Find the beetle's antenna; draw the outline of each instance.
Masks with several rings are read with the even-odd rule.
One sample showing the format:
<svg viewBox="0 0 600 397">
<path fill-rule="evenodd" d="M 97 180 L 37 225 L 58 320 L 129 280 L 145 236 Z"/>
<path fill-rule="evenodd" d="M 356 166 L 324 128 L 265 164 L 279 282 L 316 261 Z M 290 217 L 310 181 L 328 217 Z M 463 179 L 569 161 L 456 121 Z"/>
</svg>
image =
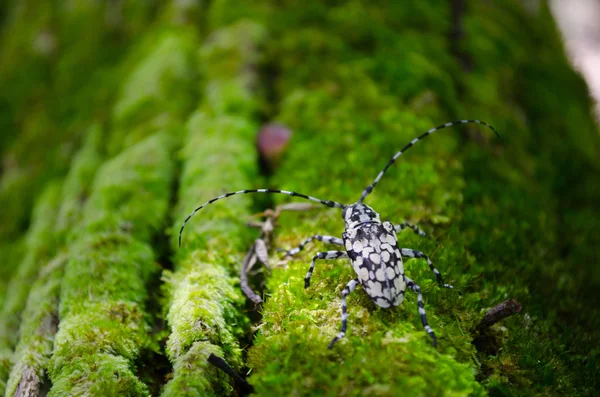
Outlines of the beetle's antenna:
<svg viewBox="0 0 600 397">
<path fill-rule="evenodd" d="M 346 205 L 330 200 L 324 200 L 292 191 L 288 191 L 272 189 L 247 189 L 234 192 L 230 192 L 214 198 L 210 200 L 193 210 L 183 223 L 179 233 L 179 246 L 181 246 L 182 233 L 186 224 L 194 214 L 210 204 L 214 203 L 216 201 L 236 195 L 252 193 L 270 193 L 283 194 L 295 197 L 300 197 L 304 199 L 314 201 L 329 207 L 336 208 L 346 208 Z"/>
<path fill-rule="evenodd" d="M 406 151 L 416 143 L 437 131 L 452 126 L 462 124 L 475 123 L 484 125 L 491 129 L 499 138 L 500 136 L 495 128 L 486 122 L 478 120 L 457 120 L 459 121 L 450 122 L 431 129 L 414 139 L 392 157 L 380 173 L 378 174 L 373 183 L 365 188 L 358 202 L 358 203 L 362 203 L 367 196 L 369 195 L 388 169 L 396 160 L 399 157 Z"/>
</svg>

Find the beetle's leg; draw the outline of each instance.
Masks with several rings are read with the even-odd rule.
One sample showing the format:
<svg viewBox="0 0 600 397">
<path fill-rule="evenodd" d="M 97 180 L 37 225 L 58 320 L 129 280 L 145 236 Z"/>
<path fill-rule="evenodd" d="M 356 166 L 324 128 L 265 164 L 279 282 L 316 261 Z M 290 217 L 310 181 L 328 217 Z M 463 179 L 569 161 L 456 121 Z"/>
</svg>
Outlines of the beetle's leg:
<svg viewBox="0 0 600 397">
<path fill-rule="evenodd" d="M 443 287 L 452 289 L 454 287 L 449 284 L 445 284 L 442 277 L 440 273 L 433 265 L 431 261 L 423 252 L 410 249 L 403 248 L 401 251 L 401 255 L 405 257 L 416 258 L 422 258 L 426 259 L 427 263 L 432 271 L 436 277 L 438 284 Z"/>
<path fill-rule="evenodd" d="M 424 237 L 426 236 L 426 233 L 422 230 L 416 225 L 411 224 L 407 222 L 403 222 L 403 223 L 395 225 L 394 226 L 396 232 L 400 232 L 406 228 L 410 228 L 411 229 L 417 234 Z"/>
<path fill-rule="evenodd" d="M 337 237 L 329 236 L 315 235 L 308 238 L 301 242 L 299 246 L 290 250 L 278 249 L 278 251 L 282 251 L 286 253 L 283 257 L 292 256 L 300 252 L 304 247 L 308 243 L 314 240 L 316 240 L 331 244 L 343 246 L 344 244 L 342 239 Z"/>
<path fill-rule="evenodd" d="M 341 328 L 340 332 L 337 336 L 333 338 L 328 347 L 330 350 L 336 342 L 340 339 L 344 337 L 347 327 L 347 311 L 346 296 L 348 295 L 355 289 L 359 282 L 358 279 L 355 279 L 350 281 L 342 291 L 342 296 L 341 301 L 342 299 L 341 307 L 342 311 Z"/>
<path fill-rule="evenodd" d="M 330 259 L 347 258 L 348 256 L 345 251 L 328 251 L 326 252 L 320 252 L 316 254 L 313 258 L 309 269 L 305 277 L 305 288 L 308 288 L 310 285 L 310 281 L 315 265 L 315 261 L 318 259 Z"/>
<path fill-rule="evenodd" d="M 432 339 L 434 348 L 437 346 L 437 339 L 435 334 L 431 327 L 428 324 L 425 311 L 420 288 L 415 282 L 408 277 L 404 276 L 405 281 L 408 288 L 410 288 L 417 293 L 417 297 L 418 309 L 424 329 L 425 329 Z"/>
</svg>

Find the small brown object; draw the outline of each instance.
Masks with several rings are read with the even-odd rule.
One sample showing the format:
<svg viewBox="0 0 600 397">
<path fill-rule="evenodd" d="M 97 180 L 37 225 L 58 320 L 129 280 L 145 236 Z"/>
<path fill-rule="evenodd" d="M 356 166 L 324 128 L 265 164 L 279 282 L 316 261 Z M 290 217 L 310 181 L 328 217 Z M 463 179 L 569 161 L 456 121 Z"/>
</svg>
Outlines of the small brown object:
<svg viewBox="0 0 600 397">
<path fill-rule="evenodd" d="M 491 309 L 487 312 L 477 327 L 478 331 L 487 328 L 488 328 L 492 325 L 512 315 L 521 311 L 522 305 L 514 299 L 510 298 Z"/>
</svg>

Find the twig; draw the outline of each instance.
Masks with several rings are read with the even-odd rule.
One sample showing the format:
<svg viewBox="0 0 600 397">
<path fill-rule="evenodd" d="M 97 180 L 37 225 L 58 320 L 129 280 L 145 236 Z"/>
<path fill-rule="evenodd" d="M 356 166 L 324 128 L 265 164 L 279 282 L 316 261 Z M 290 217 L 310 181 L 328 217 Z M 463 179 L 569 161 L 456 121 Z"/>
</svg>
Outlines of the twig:
<svg viewBox="0 0 600 397">
<path fill-rule="evenodd" d="M 252 394 L 254 392 L 254 388 L 236 371 L 227 364 L 224 359 L 215 355 L 211 353 L 208 358 L 208 362 L 222 371 L 234 379 L 235 384 L 235 388 L 240 394 L 244 396 Z"/>
<path fill-rule="evenodd" d="M 494 307 L 488 311 L 480 322 L 477 327 L 478 330 L 482 330 L 489 327 L 498 322 L 512 315 L 521 311 L 522 305 L 512 298 L 511 298 Z"/>
</svg>

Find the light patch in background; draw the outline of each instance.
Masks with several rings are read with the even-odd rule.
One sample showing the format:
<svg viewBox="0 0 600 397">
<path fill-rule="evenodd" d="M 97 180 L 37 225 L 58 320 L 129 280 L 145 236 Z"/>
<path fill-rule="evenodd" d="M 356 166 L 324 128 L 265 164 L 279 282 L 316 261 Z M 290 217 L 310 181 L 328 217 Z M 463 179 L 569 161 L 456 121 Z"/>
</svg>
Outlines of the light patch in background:
<svg viewBox="0 0 600 397">
<path fill-rule="evenodd" d="M 595 112 L 596 120 L 600 122 L 600 1 L 596 0 L 550 0 L 550 7 L 564 38 L 569 56 L 573 64 L 582 74 L 588 85 L 591 95 L 595 101 Z"/>
</svg>

